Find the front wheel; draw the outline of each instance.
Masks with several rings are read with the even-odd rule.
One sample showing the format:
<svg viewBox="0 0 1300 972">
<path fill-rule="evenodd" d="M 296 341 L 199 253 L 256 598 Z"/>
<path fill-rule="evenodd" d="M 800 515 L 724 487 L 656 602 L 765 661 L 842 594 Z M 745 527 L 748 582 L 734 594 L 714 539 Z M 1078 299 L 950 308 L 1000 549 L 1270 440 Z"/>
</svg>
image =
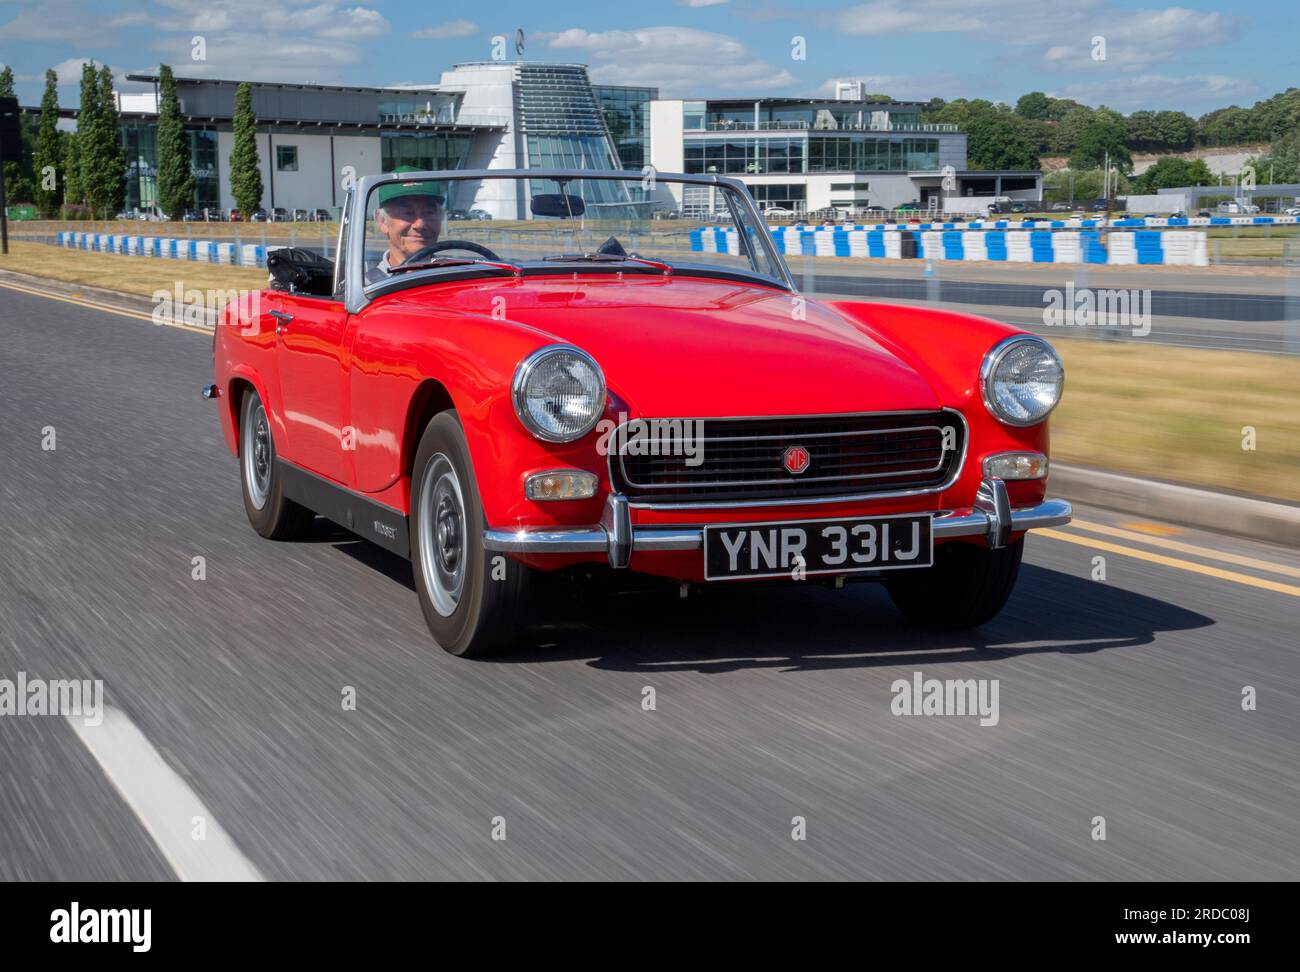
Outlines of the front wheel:
<svg viewBox="0 0 1300 972">
<path fill-rule="evenodd" d="M 528 621 L 526 608 L 528 568 L 504 554 L 491 553 L 483 548 L 485 521 L 465 438 L 455 410 L 438 413 L 425 428 L 414 462 L 411 504 L 411 545 L 413 572 L 423 613 L 435 641 L 448 652 L 462 657 L 481 657 L 511 648 L 521 627 Z"/>
<path fill-rule="evenodd" d="M 998 550 L 961 542 L 951 542 L 935 546 L 935 563 L 927 568 L 890 572 L 883 581 L 898 610 L 912 622 L 930 627 L 960 629 L 973 627 L 986 623 L 999 613 L 1014 587 L 1023 553 L 1023 538 Z"/>
<path fill-rule="evenodd" d="M 260 536 L 270 539 L 289 539 L 303 534 L 314 519 L 314 513 L 284 496 L 282 479 L 276 465 L 276 449 L 265 407 L 256 391 L 248 390 L 241 404 L 241 430 L 239 438 L 239 453 L 243 501 L 249 521 Z"/>
</svg>

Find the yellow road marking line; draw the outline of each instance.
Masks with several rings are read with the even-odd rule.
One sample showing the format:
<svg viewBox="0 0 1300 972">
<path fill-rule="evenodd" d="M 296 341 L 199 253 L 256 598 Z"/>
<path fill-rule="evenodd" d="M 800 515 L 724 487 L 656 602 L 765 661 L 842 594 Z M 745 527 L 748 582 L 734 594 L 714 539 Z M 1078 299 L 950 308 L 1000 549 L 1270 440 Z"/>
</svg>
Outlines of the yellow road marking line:
<svg viewBox="0 0 1300 972">
<path fill-rule="evenodd" d="M 133 310 L 82 298 L 47 293 L 37 289 L 27 287 L 0 280 L 0 287 L 53 300 L 69 303 L 122 316 L 157 324 L 152 315 Z M 212 329 L 173 321 L 163 321 L 160 326 L 172 327 L 209 336 L 213 333 Z"/>
<path fill-rule="evenodd" d="M 1149 536 L 1106 525 L 1076 519 L 1071 521 L 1071 526 L 1087 531 L 1137 542 L 1147 545 L 1221 561 L 1300 579 L 1300 568 L 1227 552 L 1220 551 L 1184 542 Z"/>
<path fill-rule="evenodd" d="M 1144 521 L 1122 522 L 1120 526 L 1143 533 L 1158 536 L 1173 536 L 1183 534 L 1187 532 L 1182 528 L 1170 525 Z"/>
<path fill-rule="evenodd" d="M 1300 597 L 1300 587 L 1187 561 L 1094 539 L 1090 537 L 1079 536 L 1054 529 L 1033 530 L 1035 534 L 1162 565 L 1293 596 Z"/>
</svg>

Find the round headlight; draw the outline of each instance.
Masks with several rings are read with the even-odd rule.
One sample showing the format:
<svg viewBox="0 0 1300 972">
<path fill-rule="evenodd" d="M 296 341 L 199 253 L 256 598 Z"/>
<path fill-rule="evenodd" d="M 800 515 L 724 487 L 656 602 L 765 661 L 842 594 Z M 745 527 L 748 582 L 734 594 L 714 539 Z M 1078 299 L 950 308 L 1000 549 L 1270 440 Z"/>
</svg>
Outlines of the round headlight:
<svg viewBox="0 0 1300 972">
<path fill-rule="evenodd" d="M 595 361 L 585 352 L 571 346 L 553 345 L 538 349 L 521 361 L 515 372 L 512 388 L 513 403 L 517 416 L 528 431 L 537 438 L 549 442 L 570 442 L 582 437 L 594 427 L 605 408 L 606 390 L 603 375 Z"/>
<path fill-rule="evenodd" d="M 1060 400 L 1064 378 L 1063 368 L 1059 357 L 1047 342 L 1034 336 L 1016 335 L 1003 340 L 986 355 L 981 373 L 982 394 L 986 406 L 995 417 L 1008 424 L 1020 427 L 1032 425 L 1045 419 Z"/>
</svg>

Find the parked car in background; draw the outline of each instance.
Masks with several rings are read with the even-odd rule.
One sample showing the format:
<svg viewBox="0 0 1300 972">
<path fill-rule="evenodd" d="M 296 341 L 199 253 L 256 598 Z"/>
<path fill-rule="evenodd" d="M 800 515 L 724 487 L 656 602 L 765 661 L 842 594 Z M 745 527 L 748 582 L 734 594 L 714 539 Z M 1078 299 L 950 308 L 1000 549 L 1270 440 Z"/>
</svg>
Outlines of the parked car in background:
<svg viewBox="0 0 1300 972">
<path fill-rule="evenodd" d="M 270 221 L 279 222 L 291 221 L 291 214 L 286 208 L 280 207 L 274 207 L 270 212 Z"/>
<path fill-rule="evenodd" d="M 787 208 L 776 206 L 771 206 L 763 210 L 763 214 L 765 218 L 785 218 L 794 216 L 794 211 Z"/>
<path fill-rule="evenodd" d="M 264 209 L 258 209 L 249 216 L 249 222 L 265 222 L 269 221 L 269 217 L 268 212 Z"/>
<path fill-rule="evenodd" d="M 463 221 L 468 219 L 468 212 L 463 209 L 448 209 L 446 215 L 447 221 Z"/>
<path fill-rule="evenodd" d="M 1057 202 L 1052 204 L 1050 211 L 1055 212 L 1069 212 L 1072 208 L 1070 204 L 1066 202 Z"/>
<path fill-rule="evenodd" d="M 588 214 L 585 200 L 637 191 L 640 173 L 534 169 L 523 172 L 468 170 L 435 180 L 408 175 L 365 176 L 348 195 L 350 234 L 338 265 L 306 250 L 275 251 L 267 260 L 274 283 L 254 304 L 231 300 L 213 342 L 215 381 L 203 389 L 238 466 L 243 504 L 252 529 L 273 541 L 304 535 L 317 513 L 408 560 L 420 608 L 435 643 L 457 656 L 483 656 L 519 641 L 529 622 L 529 593 L 540 573 L 578 570 L 659 577 L 671 589 L 758 582 L 841 587 L 848 578 L 880 582 L 903 615 L 915 624 L 956 630 L 984 624 L 1000 612 L 1015 584 L 1027 530 L 1068 523 L 1071 504 L 1047 497 L 1049 419 L 1064 386 L 1061 361 L 1047 341 L 1019 327 L 935 307 L 807 298 L 801 315 L 789 312 L 797 286 L 744 183 L 724 177 L 658 173 L 658 183 L 705 188 L 730 201 L 731 229 L 748 241 L 740 256 L 659 249 L 646 210 Z M 384 268 L 402 230 L 386 238 L 368 218 L 379 203 L 407 196 L 446 196 L 448 182 L 515 179 L 519 195 L 558 181 L 562 194 L 535 193 L 528 209 L 550 232 L 515 234 L 492 245 L 454 237 L 429 244 Z M 364 429 L 352 449 L 339 449 L 339 429 Z M 588 238 L 593 220 L 605 242 L 593 253 Z M 1036 637 L 1023 609 L 1014 622 Z M 626 314 L 636 326 L 610 326 Z"/>
<path fill-rule="evenodd" d="M 204 218 L 200 212 L 193 210 L 187 210 L 181 215 L 181 220 L 185 222 L 202 221 Z"/>
<path fill-rule="evenodd" d="M 312 221 L 330 222 L 334 220 L 330 210 L 323 208 L 318 208 L 313 211 L 312 216 Z"/>
<path fill-rule="evenodd" d="M 311 218 L 308 210 L 304 208 L 298 208 L 293 211 L 292 219 L 296 222 L 303 221 L 307 221 Z"/>
<path fill-rule="evenodd" d="M 235 208 L 229 209 L 229 222 L 237 222 L 244 221 L 244 216 L 239 209 Z"/>
<path fill-rule="evenodd" d="M 471 220 L 492 220 L 493 218 L 491 214 L 487 211 L 479 208 L 469 209 L 466 217 Z"/>
</svg>

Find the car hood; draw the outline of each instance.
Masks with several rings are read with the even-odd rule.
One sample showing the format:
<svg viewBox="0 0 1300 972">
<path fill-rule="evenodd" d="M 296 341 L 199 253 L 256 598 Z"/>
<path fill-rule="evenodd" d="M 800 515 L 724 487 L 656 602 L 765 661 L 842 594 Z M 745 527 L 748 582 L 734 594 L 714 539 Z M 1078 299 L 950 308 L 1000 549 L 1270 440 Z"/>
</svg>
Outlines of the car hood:
<svg viewBox="0 0 1300 972">
<path fill-rule="evenodd" d="M 593 274 L 589 275 L 476 280 L 470 285 L 450 284 L 420 291 L 440 308 L 505 317 L 589 352 L 603 369 L 610 391 L 632 415 L 670 417 L 813 414 L 937 409 L 940 397 L 914 370 L 853 323 L 819 302 L 768 287 L 701 277 Z"/>
</svg>

